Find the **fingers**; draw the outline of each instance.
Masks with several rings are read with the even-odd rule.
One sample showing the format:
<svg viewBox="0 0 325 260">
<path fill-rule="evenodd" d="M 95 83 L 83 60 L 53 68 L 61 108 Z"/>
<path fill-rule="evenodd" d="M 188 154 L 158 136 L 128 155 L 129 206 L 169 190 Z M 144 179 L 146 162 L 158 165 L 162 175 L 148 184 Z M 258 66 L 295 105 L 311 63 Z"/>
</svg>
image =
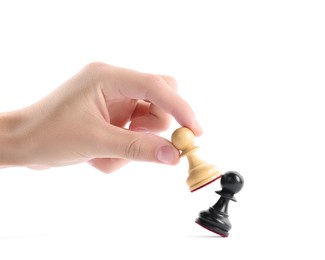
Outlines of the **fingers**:
<svg viewBox="0 0 325 260">
<path fill-rule="evenodd" d="M 167 129 L 170 123 L 171 117 L 170 115 L 166 113 L 154 104 L 142 101 L 138 103 L 133 114 L 131 118 L 131 122 L 128 129 L 132 130 L 146 132 L 160 132 Z"/>
<path fill-rule="evenodd" d="M 106 134 L 102 135 L 101 140 L 96 140 L 99 144 L 97 147 L 98 154 L 94 157 L 99 158 L 117 158 L 129 160 L 152 162 L 162 163 L 172 165 L 179 163 L 179 151 L 173 146 L 171 142 L 161 137 L 152 134 L 132 131 L 121 128 L 111 125 L 107 125 L 106 128 L 107 129 Z"/>
<path fill-rule="evenodd" d="M 129 128 L 131 130 L 146 132 L 160 132 L 165 130 L 170 126 L 171 116 L 159 107 L 152 103 L 140 100 L 137 105 L 131 118 L 131 122 Z M 161 75 L 162 79 L 166 81 L 166 82 L 170 88 L 176 91 L 177 87 L 176 81 L 171 76 Z"/>
<path fill-rule="evenodd" d="M 124 97 L 141 100 L 147 100 L 166 113 L 170 114 L 177 120 L 180 125 L 188 127 L 193 131 L 195 135 L 199 135 L 202 133 L 202 129 L 196 119 L 193 111 L 186 101 L 177 94 L 175 90 L 176 87 L 175 80 L 169 77 L 142 73 L 127 69 L 108 66 L 103 76 L 104 78 L 104 84 L 101 84 L 103 93 L 107 96 L 114 95 L 117 97 Z"/>
</svg>

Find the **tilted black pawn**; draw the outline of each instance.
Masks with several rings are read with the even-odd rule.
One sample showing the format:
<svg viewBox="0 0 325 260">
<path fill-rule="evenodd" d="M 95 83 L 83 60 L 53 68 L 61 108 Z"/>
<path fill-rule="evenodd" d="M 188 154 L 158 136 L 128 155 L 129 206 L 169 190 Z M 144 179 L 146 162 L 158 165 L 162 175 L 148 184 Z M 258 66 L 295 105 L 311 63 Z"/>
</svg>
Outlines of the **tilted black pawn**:
<svg viewBox="0 0 325 260">
<path fill-rule="evenodd" d="M 196 219 L 196 223 L 209 230 L 213 232 L 218 234 L 223 237 L 227 237 L 232 226 L 229 220 L 228 209 L 229 200 L 236 201 L 234 194 L 238 193 L 242 189 L 244 182 L 243 177 L 238 173 L 233 171 L 229 171 L 224 174 L 221 178 L 221 183 L 222 191 L 217 191 L 215 192 L 221 196 L 215 205 L 206 210 L 199 213 L 199 217 Z"/>
</svg>

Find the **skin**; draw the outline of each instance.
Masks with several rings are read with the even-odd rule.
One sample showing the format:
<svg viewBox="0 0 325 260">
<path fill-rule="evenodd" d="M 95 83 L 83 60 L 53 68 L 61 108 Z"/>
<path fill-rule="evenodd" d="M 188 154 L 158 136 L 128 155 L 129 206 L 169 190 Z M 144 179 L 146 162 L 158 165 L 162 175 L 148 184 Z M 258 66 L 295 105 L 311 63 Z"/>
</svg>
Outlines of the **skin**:
<svg viewBox="0 0 325 260">
<path fill-rule="evenodd" d="M 176 93 L 176 81 L 171 77 L 167 76 L 144 73 L 96 62 L 87 65 L 81 71 L 38 102 L 28 107 L 10 112 L 0 113 L 0 168 L 20 166 L 36 169 L 42 169 L 87 162 L 101 171 L 108 173 L 116 170 L 132 160 L 161 163 L 173 165 L 179 163 L 179 152 L 170 141 L 156 134 L 168 128 L 171 117 L 175 118 L 180 125 L 190 128 L 197 136 L 202 134 L 202 130 L 199 125 L 191 108 L 185 100 Z"/>
</svg>

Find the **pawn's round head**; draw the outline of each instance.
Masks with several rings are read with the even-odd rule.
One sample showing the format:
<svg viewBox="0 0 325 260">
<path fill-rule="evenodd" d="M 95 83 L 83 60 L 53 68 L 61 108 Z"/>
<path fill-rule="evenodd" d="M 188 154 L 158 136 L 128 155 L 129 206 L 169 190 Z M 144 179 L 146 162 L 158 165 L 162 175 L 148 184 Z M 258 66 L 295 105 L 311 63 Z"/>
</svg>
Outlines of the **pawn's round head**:
<svg viewBox="0 0 325 260">
<path fill-rule="evenodd" d="M 174 146 L 179 150 L 185 150 L 188 148 L 192 147 L 194 144 L 194 133 L 189 129 L 185 127 L 183 127 L 176 129 L 173 133 L 171 139 Z"/>
<path fill-rule="evenodd" d="M 242 176 L 238 173 L 234 171 L 229 171 L 222 175 L 221 182 L 221 187 L 229 192 L 233 194 L 238 193 L 242 188 L 244 184 L 244 180 Z"/>
</svg>

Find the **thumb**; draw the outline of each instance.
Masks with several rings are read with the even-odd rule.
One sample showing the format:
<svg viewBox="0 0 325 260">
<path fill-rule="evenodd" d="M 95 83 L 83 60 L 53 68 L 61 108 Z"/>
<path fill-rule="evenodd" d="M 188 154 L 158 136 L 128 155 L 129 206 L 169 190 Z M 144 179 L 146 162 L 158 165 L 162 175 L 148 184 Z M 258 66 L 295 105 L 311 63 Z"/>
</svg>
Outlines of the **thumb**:
<svg viewBox="0 0 325 260">
<path fill-rule="evenodd" d="M 107 135 L 108 140 L 107 145 L 107 155 L 111 157 L 120 158 L 137 161 L 142 161 L 162 163 L 167 164 L 174 165 L 179 162 L 179 151 L 175 148 L 171 142 L 166 139 L 150 133 L 137 132 L 120 128 L 109 124 L 109 135 Z"/>
</svg>

